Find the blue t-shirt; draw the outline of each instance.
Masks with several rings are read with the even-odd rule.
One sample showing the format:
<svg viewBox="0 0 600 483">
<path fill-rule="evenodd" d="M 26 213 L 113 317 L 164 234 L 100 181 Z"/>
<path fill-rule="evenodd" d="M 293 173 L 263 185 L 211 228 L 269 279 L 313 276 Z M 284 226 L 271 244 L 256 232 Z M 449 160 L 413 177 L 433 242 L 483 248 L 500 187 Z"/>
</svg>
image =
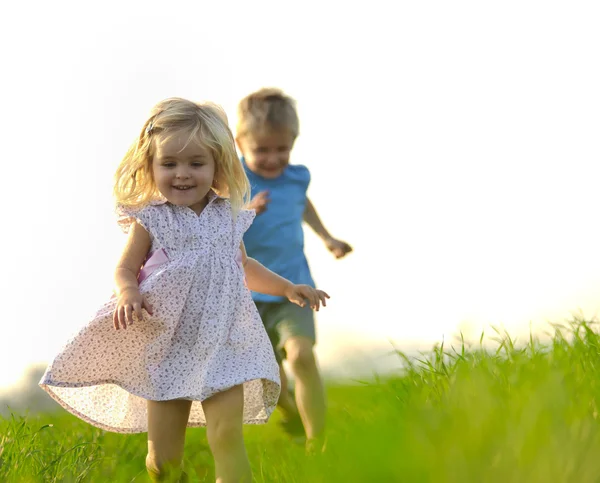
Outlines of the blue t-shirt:
<svg viewBox="0 0 600 483">
<path fill-rule="evenodd" d="M 250 182 L 252 197 L 264 190 L 268 190 L 270 201 L 266 210 L 257 216 L 251 226 L 244 235 L 243 239 L 248 256 L 254 258 L 272 271 L 296 284 L 305 284 L 315 287 L 304 251 L 304 234 L 302 224 L 307 198 L 306 194 L 310 181 L 310 174 L 307 168 L 301 165 L 289 165 L 281 175 L 274 179 L 267 179 L 249 170 L 242 157 L 242 162 Z M 261 302 L 281 302 L 284 298 L 252 292 L 253 300 Z"/>
</svg>

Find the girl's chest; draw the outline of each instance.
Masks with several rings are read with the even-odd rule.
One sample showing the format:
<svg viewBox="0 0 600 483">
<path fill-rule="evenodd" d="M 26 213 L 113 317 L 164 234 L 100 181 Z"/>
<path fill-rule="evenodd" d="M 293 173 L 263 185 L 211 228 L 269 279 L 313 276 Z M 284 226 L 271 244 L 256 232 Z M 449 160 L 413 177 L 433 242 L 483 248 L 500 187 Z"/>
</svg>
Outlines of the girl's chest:
<svg viewBox="0 0 600 483">
<path fill-rule="evenodd" d="M 220 251 L 224 249 L 230 251 L 233 241 L 233 228 L 231 220 L 218 216 L 218 213 L 207 213 L 206 216 L 199 216 L 194 213 L 190 214 L 186 213 L 184 216 L 174 217 L 170 220 L 167 228 L 162 235 L 160 243 L 165 249 L 179 252 L 184 251 L 204 250 L 209 249 Z"/>
</svg>

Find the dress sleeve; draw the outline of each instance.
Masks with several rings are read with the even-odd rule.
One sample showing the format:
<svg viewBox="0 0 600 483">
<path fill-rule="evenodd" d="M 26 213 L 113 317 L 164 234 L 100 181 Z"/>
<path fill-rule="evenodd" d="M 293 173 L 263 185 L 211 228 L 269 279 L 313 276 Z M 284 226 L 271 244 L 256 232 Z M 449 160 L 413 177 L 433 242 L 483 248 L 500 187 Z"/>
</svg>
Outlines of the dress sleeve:
<svg viewBox="0 0 600 483">
<path fill-rule="evenodd" d="M 148 206 L 141 209 L 128 207 L 119 204 L 116 209 L 118 226 L 119 225 L 123 232 L 128 233 L 132 224 L 136 222 L 143 226 L 149 234 L 151 234 L 152 218 L 153 218 L 152 213 L 153 211 L 151 206 Z"/>
<path fill-rule="evenodd" d="M 254 210 L 245 210 L 243 209 L 239 211 L 235 220 L 235 238 L 236 246 L 240 244 L 242 240 L 244 234 L 249 228 L 252 224 L 256 214 Z"/>
</svg>

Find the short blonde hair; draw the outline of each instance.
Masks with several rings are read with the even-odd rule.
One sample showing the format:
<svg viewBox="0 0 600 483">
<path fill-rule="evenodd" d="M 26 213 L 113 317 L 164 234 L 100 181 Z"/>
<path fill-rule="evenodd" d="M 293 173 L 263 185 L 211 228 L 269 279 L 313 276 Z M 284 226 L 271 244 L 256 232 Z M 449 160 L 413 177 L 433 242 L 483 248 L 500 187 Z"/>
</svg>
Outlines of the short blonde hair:
<svg viewBox="0 0 600 483">
<path fill-rule="evenodd" d="M 238 105 L 238 115 L 236 133 L 237 138 L 250 134 L 263 132 L 265 129 L 272 130 L 288 130 L 294 139 L 299 135 L 299 121 L 296 109 L 296 103 L 294 99 L 287 95 L 282 90 L 275 88 L 263 88 L 250 94 L 241 100 Z"/>
<path fill-rule="evenodd" d="M 156 137 L 171 136 L 182 131 L 189 134 L 188 142 L 197 141 L 211 152 L 215 161 L 215 178 L 212 186 L 218 195 L 229 198 L 235 215 L 249 199 L 250 187 L 243 167 L 236 153 L 234 139 L 228 124 L 225 112 L 217 104 L 207 103 L 197 103 L 179 98 L 170 98 L 160 102 L 153 108 L 138 137 L 128 150 L 116 172 L 114 194 L 118 205 L 136 209 L 162 198 L 155 183 L 152 172 L 152 159 Z"/>
</svg>

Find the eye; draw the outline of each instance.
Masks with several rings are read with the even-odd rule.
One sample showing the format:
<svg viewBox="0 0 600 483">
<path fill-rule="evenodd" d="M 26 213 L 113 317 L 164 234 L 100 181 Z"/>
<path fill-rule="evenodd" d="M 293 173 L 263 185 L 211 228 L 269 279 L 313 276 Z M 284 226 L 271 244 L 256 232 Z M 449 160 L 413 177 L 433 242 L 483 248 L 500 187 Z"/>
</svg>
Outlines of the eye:
<svg viewBox="0 0 600 483">
<path fill-rule="evenodd" d="M 255 149 L 255 153 L 263 154 L 267 152 L 269 150 L 265 147 L 259 147 Z"/>
<path fill-rule="evenodd" d="M 278 152 L 286 152 L 290 149 L 286 146 L 282 146 L 278 147 Z"/>
<path fill-rule="evenodd" d="M 199 161 L 196 161 L 191 163 L 191 165 L 194 167 L 200 167 L 204 165 L 204 163 Z"/>
<path fill-rule="evenodd" d="M 162 163 L 162 166 L 168 168 L 175 167 L 176 163 L 172 161 L 167 161 Z"/>
</svg>

